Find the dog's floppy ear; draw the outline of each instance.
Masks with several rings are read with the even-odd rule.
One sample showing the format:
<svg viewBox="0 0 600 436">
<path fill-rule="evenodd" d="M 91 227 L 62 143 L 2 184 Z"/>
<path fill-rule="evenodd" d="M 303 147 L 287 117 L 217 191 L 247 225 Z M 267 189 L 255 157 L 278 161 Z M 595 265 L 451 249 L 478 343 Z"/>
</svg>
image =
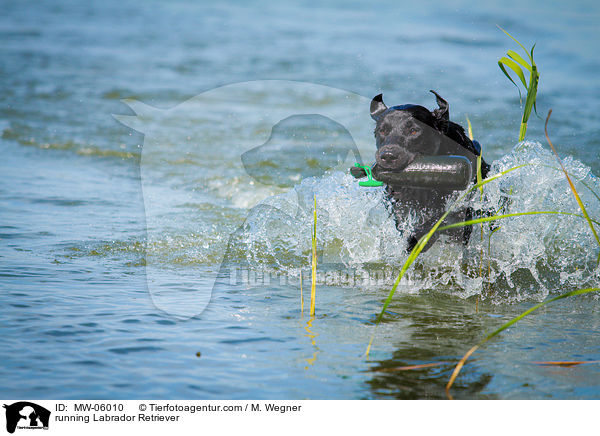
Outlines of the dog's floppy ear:
<svg viewBox="0 0 600 436">
<path fill-rule="evenodd" d="M 379 94 L 373 98 L 370 105 L 370 113 L 372 118 L 376 121 L 378 121 L 379 117 L 384 111 L 388 109 L 386 105 L 385 105 L 383 101 L 382 94 Z"/>
<path fill-rule="evenodd" d="M 446 132 L 448 128 L 449 116 L 449 105 L 447 101 L 441 97 L 438 93 L 433 90 L 429 91 L 436 96 L 436 101 L 439 107 L 439 108 L 431 112 L 436 121 L 436 123 L 441 131 Z"/>
</svg>

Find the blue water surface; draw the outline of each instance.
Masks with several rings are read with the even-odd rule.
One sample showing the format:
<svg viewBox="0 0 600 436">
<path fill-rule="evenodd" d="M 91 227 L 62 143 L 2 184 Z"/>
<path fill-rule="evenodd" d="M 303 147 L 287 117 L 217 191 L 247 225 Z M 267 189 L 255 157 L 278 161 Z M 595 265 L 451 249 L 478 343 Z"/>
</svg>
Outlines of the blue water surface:
<svg viewBox="0 0 600 436">
<path fill-rule="evenodd" d="M 202 199 L 170 214 L 173 226 L 164 226 L 165 239 L 149 243 L 141 178 L 142 134 L 118 122 L 111 114 L 133 114 L 121 99 L 132 98 L 163 110 L 216 87 L 251 80 L 280 79 L 316 83 L 370 97 L 382 92 L 389 104 L 414 103 L 435 107 L 429 89 L 435 89 L 450 102 L 452 119 L 464 125 L 468 115 L 489 162 L 500 159 L 514 148 L 521 114 L 518 90 L 501 74 L 496 62 L 508 49 L 519 49 L 496 25 L 507 29 L 528 47 L 537 42 L 534 56 L 542 74 L 537 106 L 541 119 L 552 107 L 551 134 L 562 155 L 579 161 L 600 175 L 600 61 L 598 57 L 600 6 L 592 1 L 424 2 L 282 1 L 267 2 L 59 1 L 34 3 L 4 0 L 0 17 L 0 357 L 0 398 L 328 399 L 445 398 L 444 387 L 458 358 L 496 327 L 541 300 L 538 286 L 519 288 L 519 298 L 509 303 L 450 295 L 424 285 L 418 291 L 397 294 L 377 332 L 369 360 L 363 355 L 389 287 L 320 286 L 316 320 L 300 316 L 298 287 L 274 282 L 266 286 L 219 288 L 202 314 L 183 320 L 155 307 L 146 280 L 146 267 L 151 254 L 175 275 L 194 275 L 197 267 L 218 271 L 226 237 L 254 205 L 230 201 L 236 189 L 226 172 L 198 191 Z M 591 399 L 600 397 L 600 366 L 596 363 L 567 367 L 539 366 L 535 361 L 600 361 L 600 306 L 593 296 L 584 296 L 545 306 L 478 351 L 456 381 L 454 397 L 476 399 Z M 172 185 L 188 186 L 190 172 L 201 174 L 240 156 L 231 144 L 220 143 L 218 131 L 241 128 L 221 116 L 189 126 L 195 137 L 205 137 L 204 154 L 180 161 L 169 177 Z M 527 137 L 544 144 L 543 120 L 532 115 Z M 179 231 L 195 218 L 208 226 L 194 236 Z M 187 133 L 175 128 L 169 147 L 185 144 Z M 182 260 L 181 251 L 199 248 L 196 258 Z M 580 287 L 596 283 L 597 276 L 581 276 Z M 439 365 L 405 371 L 397 368 L 428 363 Z M 268 96 L 276 105 L 289 97 L 275 94 Z M 600 210 L 589 196 L 591 214 Z"/>
</svg>

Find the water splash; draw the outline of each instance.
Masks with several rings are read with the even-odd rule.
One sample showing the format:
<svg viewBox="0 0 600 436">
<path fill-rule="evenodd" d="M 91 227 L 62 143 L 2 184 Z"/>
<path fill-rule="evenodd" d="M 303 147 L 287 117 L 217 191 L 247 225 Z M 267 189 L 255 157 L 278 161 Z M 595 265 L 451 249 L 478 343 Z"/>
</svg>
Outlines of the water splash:
<svg viewBox="0 0 600 436">
<path fill-rule="evenodd" d="M 447 292 L 463 298 L 479 295 L 492 301 L 512 302 L 530 298 L 543 299 L 551 292 L 561 292 L 583 286 L 596 286 L 600 281 L 600 269 L 595 262 L 598 248 L 585 221 L 576 216 L 556 215 L 536 215 L 504 219 L 492 225 L 476 226 L 467 247 L 445 242 L 444 236 L 430 250 L 421 255 L 407 278 L 406 292 L 433 290 Z M 319 224 L 317 233 L 320 259 L 320 264 L 326 268 L 327 264 L 361 269 L 367 265 L 386 265 L 398 270 L 407 257 L 405 235 L 410 234 L 414 220 L 408 217 L 397 232 L 383 188 L 361 188 L 351 176 L 336 171 L 321 178 L 306 178 L 290 192 L 269 198 L 249 214 L 244 225 L 234 237 L 237 255 L 244 257 L 251 265 L 289 270 L 306 265 L 310 254 L 310 234 L 312 211 L 311 196 L 316 193 Z M 580 212 L 553 155 L 538 142 L 522 142 L 511 152 L 493 163 L 491 175 L 522 164 L 529 165 L 485 186 L 483 201 L 473 197 L 468 202 L 477 208 L 508 213 L 544 211 Z M 587 166 L 572 158 L 566 158 L 563 163 L 577 181 L 576 185 L 592 217 L 600 216 L 600 201 L 591 191 L 600 192 L 600 183 Z M 388 287 L 389 283 L 377 283 L 378 287 Z"/>
</svg>

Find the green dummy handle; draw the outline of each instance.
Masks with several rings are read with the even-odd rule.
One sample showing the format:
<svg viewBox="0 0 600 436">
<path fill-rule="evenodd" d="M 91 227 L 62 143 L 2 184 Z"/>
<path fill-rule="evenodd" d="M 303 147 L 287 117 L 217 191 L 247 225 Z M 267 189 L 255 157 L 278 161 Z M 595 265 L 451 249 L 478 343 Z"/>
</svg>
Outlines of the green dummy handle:
<svg viewBox="0 0 600 436">
<path fill-rule="evenodd" d="M 358 167 L 363 168 L 367 175 L 368 179 L 367 181 L 363 181 L 359 182 L 359 186 L 368 187 L 378 187 L 383 185 L 383 181 L 378 181 L 373 179 L 372 172 L 370 167 L 366 165 L 361 165 L 357 163 L 355 163 L 355 167 Z"/>
</svg>

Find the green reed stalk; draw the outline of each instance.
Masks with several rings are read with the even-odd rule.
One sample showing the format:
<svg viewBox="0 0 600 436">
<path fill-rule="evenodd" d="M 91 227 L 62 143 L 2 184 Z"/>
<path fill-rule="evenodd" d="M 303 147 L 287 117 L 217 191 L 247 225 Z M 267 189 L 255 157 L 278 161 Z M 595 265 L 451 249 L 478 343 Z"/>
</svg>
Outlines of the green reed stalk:
<svg viewBox="0 0 600 436">
<path fill-rule="evenodd" d="M 585 217 L 598 244 L 600 247 L 600 239 L 592 223 L 593 221 L 589 216 L 587 211 L 575 187 L 558 154 L 549 137 L 547 129 L 548 122 L 551 114 L 553 110 L 550 109 L 547 116 L 545 124 L 545 135 L 548 142 L 561 168 L 564 173 L 569 185 L 572 192 L 582 212 Z M 598 264 L 600 264 L 600 253 L 599 251 L 598 260 Z"/>
<path fill-rule="evenodd" d="M 506 67 L 510 68 L 518 77 L 526 90 L 526 99 L 519 132 L 519 142 L 524 141 L 526 133 L 528 120 L 533 107 L 537 114 L 536 102 L 537 90 L 540 76 L 533 58 L 534 44 L 529 53 L 519 41 L 502 28 L 498 26 L 502 31 L 512 39 L 523 49 L 529 60 L 528 62 L 515 52 L 511 50 L 507 50 L 507 56 L 502 57 L 498 62 L 499 67 L 505 75 L 517 88 L 519 92 L 519 96 L 521 101 L 521 91 L 519 87 L 507 71 Z M 526 80 L 523 68 L 529 72 L 529 81 Z"/>
<path fill-rule="evenodd" d="M 580 179 L 576 179 L 576 181 L 580 183 L 589 190 L 594 197 L 599 201 L 600 201 L 600 195 L 594 191 L 591 187 Z M 563 169 L 559 168 L 549 165 L 541 164 L 537 165 L 541 166 L 563 172 Z M 576 176 L 568 172 L 566 173 L 571 177 L 575 178 Z"/>
<path fill-rule="evenodd" d="M 409 255 L 402 268 L 390 291 L 382 309 L 376 320 L 376 328 L 379 324 L 387 308 L 388 307 L 403 276 L 425 247 L 430 239 L 440 226 L 454 207 L 470 194 L 474 190 L 503 176 L 508 173 L 533 164 L 522 164 L 499 173 L 484 180 L 476 184 L 470 188 L 451 205 L 428 233 L 421 237 Z M 375 335 L 374 331 L 367 347 L 365 354 L 368 358 Z"/>
<path fill-rule="evenodd" d="M 310 315 L 312 318 L 315 314 L 316 296 L 316 272 L 317 262 L 316 239 L 317 218 L 316 201 L 316 195 L 314 195 L 314 219 L 311 239 L 312 241 L 312 273 L 311 292 L 311 296 Z"/>
<path fill-rule="evenodd" d="M 482 162 L 482 149 L 477 157 L 477 169 L 476 182 L 481 184 L 482 178 L 482 174 L 481 170 Z M 480 251 L 479 270 L 479 277 L 482 278 L 483 276 L 483 246 Z M 468 128 L 468 135 L 470 140 L 473 141 L 474 137 L 471 123 L 468 116 L 466 117 Z M 480 223 L 480 240 L 483 241 L 483 223 Z M 479 187 L 480 193 L 480 201 L 483 201 L 483 187 L 481 186 Z M 476 312 L 478 309 L 479 297 L 477 297 L 476 302 Z"/>
<path fill-rule="evenodd" d="M 478 344 L 469 349 L 456 366 L 446 387 L 446 392 L 449 398 L 452 398 L 449 391 L 466 361 L 475 351 L 485 343 L 523 318 L 543 306 L 549 303 L 572 296 L 600 291 L 600 288 L 587 288 L 565 293 L 544 302 L 538 304 L 532 307 L 506 323 L 496 330 L 487 336 Z"/>
<path fill-rule="evenodd" d="M 493 176 L 483 180 L 470 188 L 450 206 L 429 232 L 420 239 L 411 252 L 403 265 L 397 278 L 384 303 L 384 305 L 376 320 L 376 327 L 378 326 L 397 289 L 400 281 L 406 272 L 422 251 L 432 236 L 435 232 L 449 229 L 482 223 L 495 221 L 512 217 L 545 214 L 574 216 L 586 219 L 592 223 L 600 226 L 600 222 L 592 219 L 587 216 L 573 213 L 557 211 L 536 211 L 505 214 L 475 219 L 443 226 L 441 225 L 453 208 L 474 190 L 503 176 L 510 172 L 533 164 L 523 164 L 506 170 Z M 375 335 L 374 331 L 364 354 L 368 357 Z"/>
<path fill-rule="evenodd" d="M 480 347 L 485 343 L 506 329 L 544 305 L 567 297 L 600 291 L 600 288 L 587 288 L 579 290 L 568 292 L 536 305 L 509 321 L 487 336 L 478 344 L 469 349 L 456 366 L 446 386 L 446 393 L 451 400 L 450 390 L 459 373 L 469 357 Z M 548 135 L 547 126 L 552 110 L 550 110 L 547 116 L 545 124 L 545 136 L 567 180 L 571 190 L 583 214 L 584 215 L 562 212 L 532 212 L 517 214 L 508 214 L 489 218 L 498 218 L 521 215 L 529 215 L 545 213 L 551 213 L 577 216 L 586 219 L 595 238 L 600 246 L 600 240 L 593 224 L 600 225 L 598 221 L 591 219 L 573 183 Z M 482 222 L 487 219 L 478 219 L 441 227 L 438 230 L 473 224 L 477 222 Z M 588 186 L 584 184 L 594 195 L 598 198 L 597 194 Z M 600 253 L 597 261 L 600 263 Z"/>
<path fill-rule="evenodd" d="M 462 222 L 454 223 L 444 226 L 440 227 L 436 230 L 441 231 L 453 228 L 462 227 L 480 223 L 490 222 L 498 220 L 512 217 L 534 215 L 541 215 L 545 214 L 573 216 L 585 219 L 588 219 L 583 215 L 574 213 L 557 211 L 532 211 L 528 212 L 510 213 L 508 214 L 498 215 L 470 220 Z M 600 222 L 592 219 L 591 218 L 591 222 L 599 226 L 600 226 Z"/>
<path fill-rule="evenodd" d="M 303 292 L 302 273 L 302 269 L 300 269 L 300 284 L 301 308 L 301 316 L 303 316 L 304 310 L 304 301 Z"/>
</svg>

